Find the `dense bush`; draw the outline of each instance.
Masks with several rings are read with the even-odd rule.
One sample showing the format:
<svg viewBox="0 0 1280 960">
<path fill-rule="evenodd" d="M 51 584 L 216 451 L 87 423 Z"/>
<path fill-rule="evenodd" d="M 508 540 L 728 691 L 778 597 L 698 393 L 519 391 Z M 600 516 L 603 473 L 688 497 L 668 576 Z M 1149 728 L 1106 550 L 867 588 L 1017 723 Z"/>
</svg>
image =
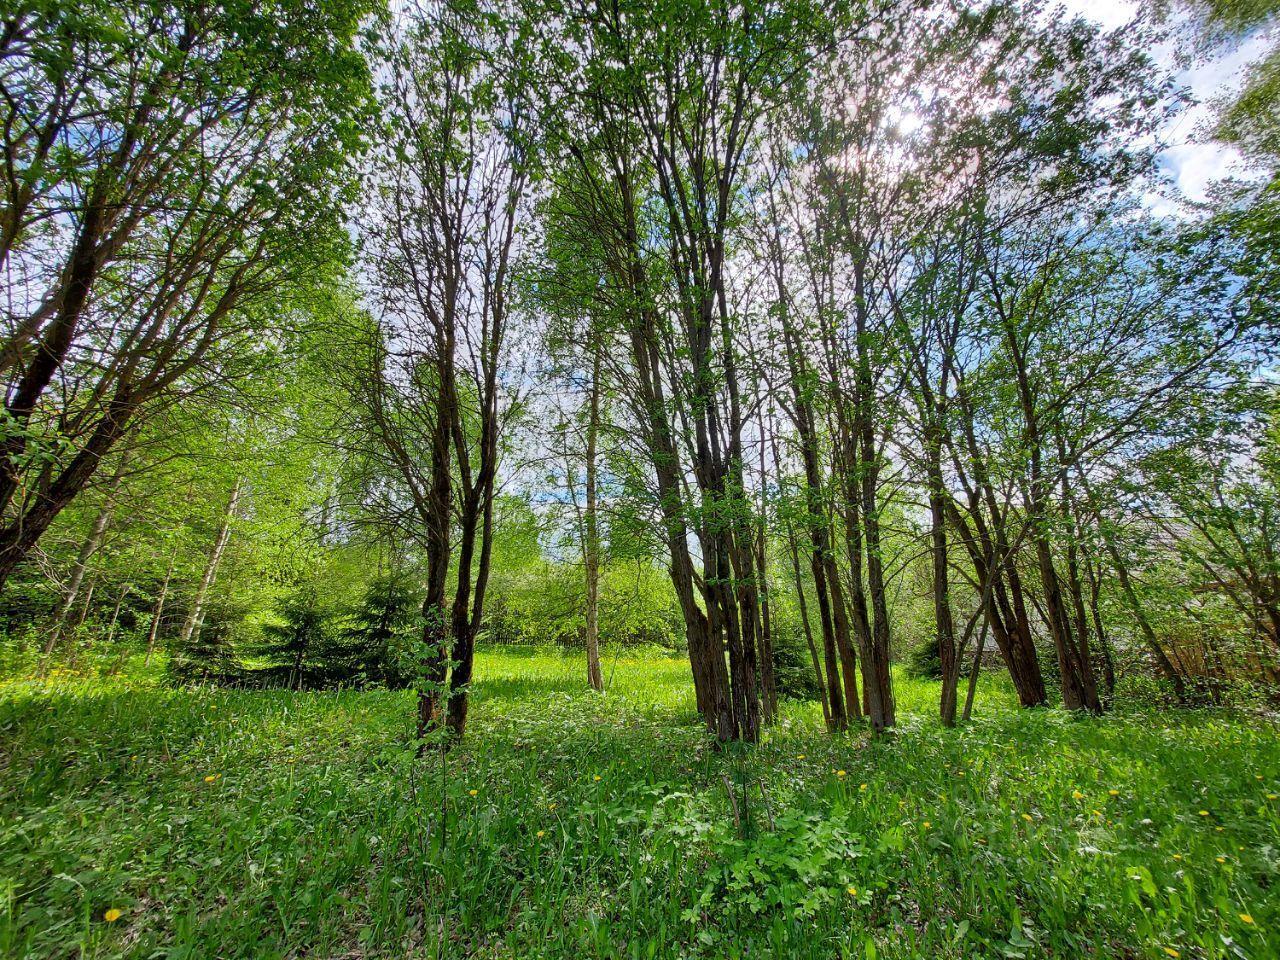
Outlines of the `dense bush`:
<svg viewBox="0 0 1280 960">
<path fill-rule="evenodd" d="M 942 666 L 936 637 L 930 636 L 924 641 L 911 648 L 906 658 L 906 665 L 909 675 L 921 679 L 940 679 L 942 675 Z"/>
<path fill-rule="evenodd" d="M 805 637 L 793 629 L 783 629 L 774 633 L 772 637 L 775 680 L 778 696 L 801 700 L 813 700 L 820 698 L 820 690 L 812 666 L 811 658 Z"/>
</svg>

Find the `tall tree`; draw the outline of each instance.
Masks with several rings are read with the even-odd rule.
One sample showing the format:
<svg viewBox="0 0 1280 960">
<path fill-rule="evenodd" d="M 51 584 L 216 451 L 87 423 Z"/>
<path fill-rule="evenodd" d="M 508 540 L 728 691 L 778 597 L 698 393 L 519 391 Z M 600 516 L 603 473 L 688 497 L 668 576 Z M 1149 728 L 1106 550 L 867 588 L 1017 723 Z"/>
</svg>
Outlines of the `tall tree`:
<svg viewBox="0 0 1280 960">
<path fill-rule="evenodd" d="M 382 97 L 385 122 L 369 173 L 365 252 L 373 281 L 366 297 L 376 321 L 347 371 L 353 396 L 354 442 L 371 467 L 367 505 L 420 542 L 427 559 L 423 641 L 426 652 L 418 710 L 419 736 L 443 724 L 454 738 L 464 733 L 476 638 L 482 622 L 491 558 L 494 502 L 505 417 L 516 407 L 514 391 L 504 376 L 512 274 L 529 175 L 524 87 L 505 68 L 516 64 L 518 36 L 493 11 L 442 2 L 408 9 L 388 39 Z M 449 570 L 457 572 L 452 599 L 446 599 Z"/>
<path fill-rule="evenodd" d="M 279 315 L 303 263 L 332 262 L 344 244 L 338 213 L 358 143 L 357 124 L 369 83 L 365 61 L 354 48 L 357 28 L 370 6 L 321 2 L 304 7 L 143 3 L 125 9 L 93 4 L 22 4 L 5 23 L 4 123 L 8 199 L 1 257 L 13 291 L 0 362 L 6 381 L 4 430 L 0 442 L 0 587 L 136 421 L 168 403 L 244 373 L 236 367 L 271 316 Z"/>
</svg>

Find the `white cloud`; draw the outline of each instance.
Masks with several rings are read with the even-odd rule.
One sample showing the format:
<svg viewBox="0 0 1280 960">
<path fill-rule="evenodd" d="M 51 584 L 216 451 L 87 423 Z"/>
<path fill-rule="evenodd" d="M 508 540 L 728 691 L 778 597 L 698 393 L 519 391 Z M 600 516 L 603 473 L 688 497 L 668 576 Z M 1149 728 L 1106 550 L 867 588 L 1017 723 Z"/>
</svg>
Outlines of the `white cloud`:
<svg viewBox="0 0 1280 960">
<path fill-rule="evenodd" d="M 1228 177 L 1248 176 L 1251 172 L 1239 150 L 1212 140 L 1212 125 L 1222 103 L 1240 90 L 1251 65 L 1262 57 L 1271 47 L 1274 37 L 1266 31 L 1258 31 L 1233 47 L 1222 50 L 1217 56 L 1197 60 L 1189 65 L 1180 64 L 1173 46 L 1165 45 L 1153 52 L 1156 61 L 1171 71 L 1177 83 L 1189 93 L 1195 102 L 1159 132 L 1159 141 L 1164 145 L 1157 162 L 1177 194 L 1194 202 L 1204 201 L 1213 182 Z M 1129 0 L 1102 2 L 1095 0 L 1062 0 L 1061 7 L 1068 14 L 1084 16 L 1111 31 L 1124 26 L 1139 14 L 1139 5 Z M 1159 214 L 1178 210 L 1177 204 L 1166 197 L 1147 197 L 1149 207 Z"/>
<path fill-rule="evenodd" d="M 1198 202 L 1207 199 L 1208 190 L 1211 184 L 1232 174 L 1243 172 L 1243 163 L 1239 152 L 1233 148 L 1216 142 L 1187 142 L 1170 146 L 1160 153 L 1158 163 L 1170 178 L 1181 194 L 1190 200 Z"/>
<path fill-rule="evenodd" d="M 1160 164 L 1180 191 L 1190 200 L 1203 201 L 1212 183 L 1230 176 L 1247 176 L 1251 172 L 1239 151 L 1212 139 L 1212 126 L 1222 103 L 1240 91 L 1251 64 L 1261 58 L 1270 47 L 1270 39 L 1262 34 L 1256 34 L 1216 58 L 1199 61 L 1176 72 L 1176 80 L 1187 89 L 1196 102 L 1162 132 L 1161 138 L 1166 145 L 1160 156 Z M 1172 53 L 1164 61 L 1172 65 Z"/>
</svg>

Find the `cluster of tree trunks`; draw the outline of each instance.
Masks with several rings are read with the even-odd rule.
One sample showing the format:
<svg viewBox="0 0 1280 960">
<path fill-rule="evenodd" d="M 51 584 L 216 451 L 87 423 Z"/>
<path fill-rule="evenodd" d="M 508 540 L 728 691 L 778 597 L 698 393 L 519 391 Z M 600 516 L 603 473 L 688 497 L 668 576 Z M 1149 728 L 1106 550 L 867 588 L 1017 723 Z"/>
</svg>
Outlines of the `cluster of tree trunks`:
<svg viewBox="0 0 1280 960">
<path fill-rule="evenodd" d="M 417 712 L 418 738 L 443 729 L 446 742 L 462 737 L 466 727 L 476 639 L 481 627 L 492 556 L 494 507 L 506 386 L 501 380 L 512 264 L 527 182 L 517 107 L 494 77 L 478 66 L 498 41 L 493 24 L 448 6 L 417 10 L 393 41 L 384 105 L 390 127 L 401 145 L 370 172 L 370 192 L 380 198 L 369 232 L 368 263 L 377 279 L 382 318 L 357 370 L 347 371 L 367 433 L 361 453 L 379 464 L 379 475 L 394 477 L 412 520 L 405 532 L 419 542 L 427 559 Z M 501 112 L 506 119 L 499 125 L 487 110 Z M 447 587 L 451 569 L 456 577 L 451 596 Z"/>
</svg>

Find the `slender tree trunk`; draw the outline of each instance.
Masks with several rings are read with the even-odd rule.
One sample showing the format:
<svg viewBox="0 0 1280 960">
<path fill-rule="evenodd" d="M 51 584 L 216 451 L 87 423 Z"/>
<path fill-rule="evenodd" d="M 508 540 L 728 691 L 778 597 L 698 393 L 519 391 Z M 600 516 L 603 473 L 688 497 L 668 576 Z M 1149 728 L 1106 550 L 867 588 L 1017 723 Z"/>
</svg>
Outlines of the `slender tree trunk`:
<svg viewBox="0 0 1280 960">
<path fill-rule="evenodd" d="M 425 523 L 427 535 L 427 565 L 425 591 L 422 607 L 423 621 L 422 641 L 426 660 L 417 691 L 417 714 L 416 735 L 420 743 L 420 751 L 426 747 L 423 738 L 438 724 L 449 660 L 449 616 L 446 599 L 447 581 L 451 556 L 452 460 L 451 418 L 438 409 L 431 436 L 431 482 L 428 488 Z M 442 384 L 451 380 L 451 345 L 446 343 L 440 352 L 444 358 L 440 372 Z"/>
<path fill-rule="evenodd" d="M 1033 533 L 1034 547 L 1043 591 L 1044 613 L 1054 644 L 1058 659 L 1063 706 L 1070 710 L 1088 709 L 1088 694 L 1083 676 L 1083 667 L 1072 633 L 1064 602 L 1059 578 L 1053 562 L 1048 536 L 1042 533 Z M 1037 524 L 1044 523 L 1043 515 L 1030 521 Z"/>
<path fill-rule="evenodd" d="M 855 296 L 855 353 L 856 391 L 854 411 L 855 423 L 854 437 L 858 447 L 860 508 L 866 551 L 867 586 L 872 612 L 870 647 L 863 659 L 867 714 L 874 731 L 881 731 L 895 724 L 895 709 L 890 668 L 890 633 L 883 565 L 878 496 L 879 465 L 874 418 L 874 390 L 867 326 L 865 263 L 860 257 L 854 262 Z"/>
<path fill-rule="evenodd" d="M 617 206 L 605 205 L 594 212 L 609 226 L 605 233 L 615 238 L 616 285 L 626 294 L 629 306 L 624 312 L 625 329 L 635 372 L 632 400 L 644 432 L 645 446 L 656 482 L 659 509 L 670 558 L 669 572 L 684 623 L 697 708 L 709 732 L 722 742 L 739 737 L 741 715 L 725 661 L 726 644 L 729 639 L 724 590 L 733 586 L 723 539 L 698 531 L 705 574 L 698 583 L 691 552 L 684 485 L 688 474 L 681 457 L 664 384 L 664 358 L 676 362 L 666 351 L 665 328 L 649 295 L 649 273 L 640 254 L 642 244 L 633 171 L 634 155 L 646 146 L 636 143 L 608 116 L 600 116 L 604 131 L 614 136 L 602 138 L 602 150 L 613 174 L 607 186 L 597 180 L 594 164 L 572 146 L 584 177 L 604 190 L 617 191 Z M 690 465 L 704 500 L 708 500 L 723 478 L 712 474 L 711 439 L 706 411 L 699 409 L 697 445 Z M 690 348 L 699 354 L 694 364 L 702 371 L 714 322 L 712 293 L 699 293 L 696 319 L 684 311 L 684 321 L 694 320 Z M 731 655 L 739 678 L 743 675 L 742 643 L 735 635 Z M 672 377 L 673 390 L 679 390 L 679 377 Z M 751 559 L 749 552 L 738 560 Z"/>
<path fill-rule="evenodd" d="M 760 417 L 759 460 L 760 498 L 755 547 L 757 577 L 759 585 L 761 618 L 760 667 L 761 692 L 764 721 L 769 724 L 777 714 L 777 695 L 773 648 L 773 627 L 771 615 L 771 590 L 768 578 L 767 553 L 767 529 L 765 492 L 767 483 L 765 452 L 766 431 L 763 411 Z"/>
<path fill-rule="evenodd" d="M 100 247 L 103 233 L 107 226 L 107 202 L 100 184 L 95 184 L 84 212 L 64 273 L 59 282 L 57 300 L 52 316 L 20 378 L 8 395 L 5 408 L 12 425 L 18 427 L 8 431 L 10 435 L 0 447 L 0 510 L 6 510 L 18 489 L 20 481 L 19 470 L 28 435 L 24 429 L 35 410 L 44 392 L 63 363 L 74 339 L 91 290 L 104 260 Z"/>
<path fill-rule="evenodd" d="M 1044 453 L 1041 426 L 1028 371 L 1027 358 L 1011 326 L 1006 332 L 1005 340 L 1014 375 L 1023 422 L 1023 442 L 1028 458 L 1028 472 L 1024 496 L 1026 514 L 1043 593 L 1044 617 L 1053 640 L 1058 661 L 1063 705 L 1068 709 L 1084 709 L 1099 713 L 1101 708 L 1088 655 L 1087 638 L 1076 636 L 1063 592 L 1062 581 L 1055 564 L 1050 533 L 1051 518 L 1048 501 L 1049 487 L 1042 462 Z"/>
<path fill-rule="evenodd" d="M 984 617 L 981 627 L 970 675 L 962 717 L 962 721 L 966 722 L 970 720 L 978 683 L 978 679 L 984 655 L 987 631 L 989 621 Z"/>
<path fill-rule="evenodd" d="M 1084 561 L 1084 575 L 1089 591 L 1088 606 L 1094 633 L 1097 638 L 1102 663 L 1104 689 L 1108 706 L 1113 701 L 1116 687 L 1116 676 L 1112 642 L 1103 622 L 1100 604 L 1102 587 L 1097 567 L 1087 554 Z"/>
<path fill-rule="evenodd" d="M 105 637 L 108 644 L 114 643 L 117 629 L 120 610 L 126 597 L 131 590 L 131 586 L 126 585 L 119 594 L 115 603 L 109 627 Z M 112 665 L 107 674 L 113 676 L 117 674 L 123 665 L 127 654 L 127 651 L 122 644 Z"/>
<path fill-rule="evenodd" d="M 1059 431 L 1057 438 L 1060 466 L 1061 507 L 1066 527 L 1065 561 L 1066 585 L 1071 602 L 1069 617 L 1081 667 L 1082 679 L 1086 689 L 1086 702 L 1090 709 L 1100 713 L 1104 705 L 1098 691 L 1097 674 L 1094 668 L 1091 639 L 1091 625 L 1086 612 L 1083 581 L 1080 570 L 1079 546 L 1081 539 L 1075 493 L 1070 481 L 1070 472 L 1067 468 L 1068 452 L 1065 440 Z M 1099 634 L 1098 642 L 1103 645 L 1106 639 Z"/>
<path fill-rule="evenodd" d="M 764 720 L 767 724 L 773 720 L 777 712 L 777 695 L 773 648 L 773 627 L 771 614 L 770 591 L 766 584 L 768 575 L 764 523 L 762 518 L 756 550 L 758 578 L 762 586 L 760 591 L 761 633 L 759 650 L 760 682 Z"/>
<path fill-rule="evenodd" d="M 118 462 L 102 504 L 95 519 L 89 535 L 81 546 L 68 585 L 66 595 L 57 615 L 54 628 L 47 638 L 42 654 L 46 659 L 62 638 L 69 621 L 70 614 L 79 593 L 88 564 L 100 545 L 113 513 L 117 496 L 127 462 L 127 456 L 122 456 Z"/>
<path fill-rule="evenodd" d="M 1046 703 L 1047 695 L 1038 655 L 1024 603 L 1021 584 L 1003 510 L 985 466 L 985 460 L 976 438 L 973 409 L 963 382 L 955 392 L 953 410 L 959 414 L 964 449 L 958 449 L 951 434 L 943 434 L 957 472 L 963 476 L 965 465 L 972 466 L 973 484 L 966 483 L 967 512 L 972 521 L 972 528 L 949 498 L 945 504 L 954 528 L 960 533 L 981 583 L 991 579 L 992 588 L 987 601 L 987 617 L 995 641 L 1012 679 L 1022 707 L 1033 707 Z M 984 504 L 990 520 L 984 519 Z"/>
<path fill-rule="evenodd" d="M 788 541 L 802 627 L 810 654 L 813 670 L 818 683 L 824 720 L 829 730 L 836 728 L 831 703 L 840 704 L 839 681 L 835 679 L 836 663 L 834 648 L 823 649 L 828 664 L 825 676 L 819 660 L 810 620 L 799 560 L 799 552 L 794 531 L 788 528 Z"/>
<path fill-rule="evenodd" d="M 236 514 L 243 485 L 243 478 L 237 478 L 225 508 L 220 526 L 209 554 L 201 580 L 184 624 L 180 639 L 180 647 L 185 650 L 197 635 L 204 616 L 205 606 L 231 533 L 231 525 Z"/>
<path fill-rule="evenodd" d="M 149 627 L 144 666 L 149 666 L 152 659 L 168 594 L 177 554 L 177 548 L 175 547 L 168 564 L 161 589 L 152 612 L 151 622 Z"/>
<path fill-rule="evenodd" d="M 658 356 L 656 319 L 650 310 L 639 310 L 633 318 L 630 340 L 636 369 L 640 404 L 648 419 L 648 444 L 671 562 L 670 574 L 684 620 L 697 706 L 709 731 L 722 741 L 732 738 L 732 712 L 729 700 L 729 680 L 724 661 L 723 641 L 713 628 L 710 612 L 704 613 L 697 599 L 680 483 L 682 468 L 667 412 Z M 638 265 L 632 263 L 630 285 L 637 292 L 644 288 Z M 634 224 L 629 224 L 628 250 L 635 250 Z"/>
<path fill-rule="evenodd" d="M 1122 593 L 1139 627 L 1139 632 L 1155 661 L 1158 671 L 1170 682 L 1178 699 L 1186 699 L 1186 685 L 1182 674 L 1169 658 L 1160 642 L 1141 602 L 1138 597 L 1127 566 L 1109 532 L 1102 526 L 1102 540 L 1121 586 Z"/>
<path fill-rule="evenodd" d="M 493 510 L 499 454 L 498 362 L 503 338 L 505 312 L 504 297 L 505 252 L 495 280 L 495 302 L 491 305 L 486 342 L 482 343 L 480 370 L 482 377 L 480 398 L 478 459 L 473 472 L 469 468 L 462 471 L 463 503 L 458 564 L 458 583 L 452 611 L 453 662 L 450 681 L 446 727 L 453 742 L 464 736 L 469 707 L 469 692 L 474 666 L 475 641 L 483 622 L 483 612 L 491 566 L 493 539 Z M 468 456 L 462 441 L 464 432 L 455 391 L 453 397 L 454 420 L 452 429 L 459 462 Z M 514 207 L 508 207 L 507 231 L 513 231 Z M 479 540 L 479 554 L 473 567 L 477 536 Z"/>
<path fill-rule="evenodd" d="M 118 623 L 119 613 L 125 598 L 130 591 L 130 587 L 126 585 L 121 591 L 113 608 L 113 611 L 106 637 L 108 642 L 113 641 Z"/>
<path fill-rule="evenodd" d="M 867 701 L 866 676 L 872 644 L 870 623 L 864 583 L 864 568 L 859 499 L 854 478 L 856 471 L 856 456 L 847 455 L 840 466 L 844 499 L 840 513 L 843 520 L 846 553 L 849 567 L 849 587 L 847 605 L 855 639 L 862 657 L 860 665 L 852 653 L 841 650 L 841 667 L 846 676 L 846 694 L 856 681 L 848 681 L 849 676 L 856 676 L 860 666 L 863 674 L 862 698 L 858 697 L 855 685 L 853 697 L 848 701 L 849 715 L 860 720 L 869 709 Z M 852 450 L 852 444 L 844 437 L 846 449 Z"/>
<path fill-rule="evenodd" d="M 798 435 L 805 480 L 805 522 L 809 535 L 809 557 L 827 665 L 827 680 L 831 688 L 830 725 L 833 730 L 846 729 L 849 716 L 859 716 L 856 670 L 848 619 L 830 540 L 830 522 L 824 504 L 824 488 L 813 405 L 808 392 L 809 367 L 799 335 L 792 325 L 781 270 L 782 251 L 774 249 L 776 282 L 792 398 L 791 415 Z M 837 652 L 843 662 L 843 701 L 835 691 L 842 674 L 834 666 Z"/>
<path fill-rule="evenodd" d="M 941 471 L 941 439 L 935 435 L 927 439 L 928 476 L 931 531 L 931 547 L 935 632 L 942 673 L 940 704 L 940 718 L 943 725 L 949 727 L 956 723 L 957 694 L 960 671 L 960 654 L 956 647 L 955 630 L 949 594 L 949 571 L 944 498 L 948 497 Z"/>
<path fill-rule="evenodd" d="M 599 544 L 597 514 L 597 439 L 599 427 L 600 373 L 600 344 L 592 344 L 592 368 L 587 429 L 585 511 L 583 546 L 586 589 L 585 633 L 588 683 L 594 690 L 603 691 L 604 684 L 600 661 L 599 642 Z"/>
<path fill-rule="evenodd" d="M 1043 704 L 1047 697 L 1034 643 L 1028 631 L 1022 630 L 1005 582 L 1016 583 L 1015 572 L 1008 564 L 1012 558 L 996 561 L 997 550 L 982 519 L 979 502 L 975 497 L 968 508 L 975 524 L 971 529 L 952 500 L 944 500 L 944 506 L 968 553 L 980 583 L 991 583 L 984 602 L 984 613 L 999 651 L 1018 694 L 1021 706 L 1031 707 Z M 1003 556 L 1007 558 L 1008 542 L 1002 536 L 998 541 Z"/>
<path fill-rule="evenodd" d="M 85 594 L 85 600 L 68 641 L 69 656 L 68 665 L 70 669 L 74 669 L 78 661 L 79 645 L 76 641 L 77 635 L 86 622 L 91 609 L 97 584 L 91 582 Z"/>
<path fill-rule="evenodd" d="M 1092 504 L 1100 539 L 1120 583 L 1122 593 L 1139 628 L 1139 632 L 1155 661 L 1157 669 L 1170 684 L 1179 700 L 1185 700 L 1187 693 L 1183 674 L 1173 663 L 1163 648 L 1137 594 L 1127 565 L 1120 553 L 1107 522 L 1099 511 L 1086 477 L 1081 472 L 1080 477 L 1085 498 Z"/>
</svg>

